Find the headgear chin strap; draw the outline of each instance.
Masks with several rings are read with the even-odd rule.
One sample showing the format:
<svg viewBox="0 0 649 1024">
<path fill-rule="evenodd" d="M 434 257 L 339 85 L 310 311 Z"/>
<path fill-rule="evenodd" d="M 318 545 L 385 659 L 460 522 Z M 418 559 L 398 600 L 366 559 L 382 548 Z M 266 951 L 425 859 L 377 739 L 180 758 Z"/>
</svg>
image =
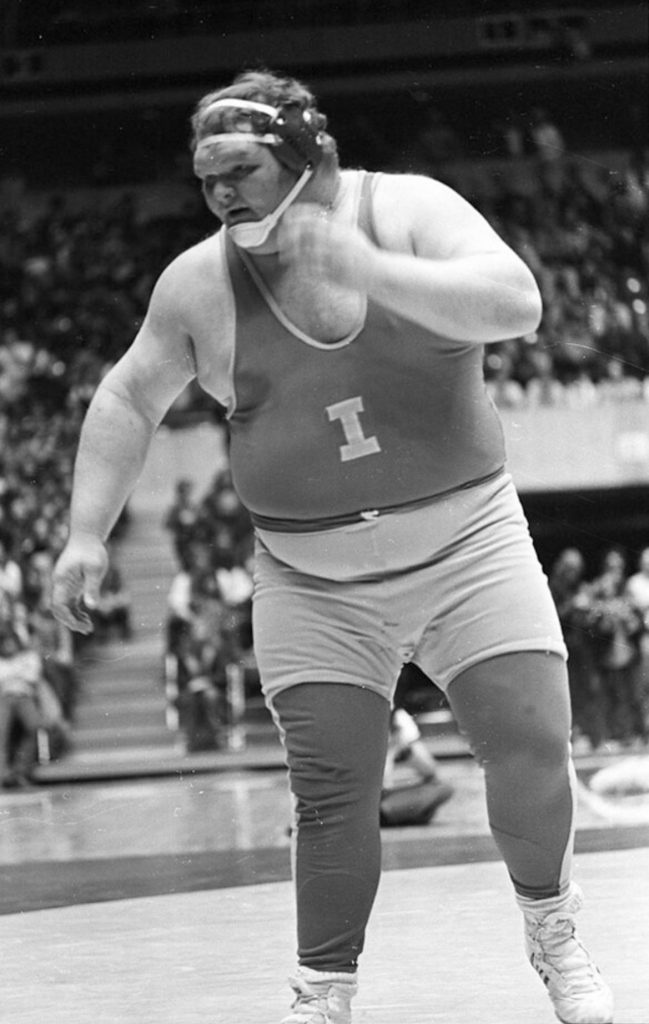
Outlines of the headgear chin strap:
<svg viewBox="0 0 649 1024">
<path fill-rule="evenodd" d="M 275 209 L 260 220 L 242 222 L 230 226 L 227 230 L 229 235 L 238 246 L 245 249 L 252 249 L 257 248 L 265 243 L 285 211 L 299 194 L 313 174 L 313 169 L 307 166 L 298 180 L 284 198 Z"/>
<path fill-rule="evenodd" d="M 258 221 L 244 222 L 228 227 L 228 233 L 235 243 L 243 248 L 252 249 L 264 244 L 284 212 L 306 185 L 322 158 L 323 133 L 315 122 L 320 115 L 309 110 L 302 110 L 298 105 L 289 105 L 278 108 L 256 101 L 232 98 L 225 98 L 214 101 L 202 113 L 203 118 L 216 122 L 215 128 L 198 142 L 194 155 L 194 171 L 202 179 L 209 177 L 212 160 L 216 158 L 217 143 L 228 142 L 265 144 L 273 147 L 275 155 L 280 162 L 299 175 L 298 180 L 274 211 Z"/>
</svg>

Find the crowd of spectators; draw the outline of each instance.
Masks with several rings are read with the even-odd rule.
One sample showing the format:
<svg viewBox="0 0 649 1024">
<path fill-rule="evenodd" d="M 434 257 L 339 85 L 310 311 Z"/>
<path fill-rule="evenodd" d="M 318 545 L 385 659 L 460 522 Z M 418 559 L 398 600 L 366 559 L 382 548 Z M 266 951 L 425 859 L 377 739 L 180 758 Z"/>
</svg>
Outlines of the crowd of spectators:
<svg viewBox="0 0 649 1024">
<path fill-rule="evenodd" d="M 80 423 L 97 383 L 128 346 L 143 317 L 153 283 L 165 264 L 213 227 L 196 190 L 162 215 L 147 218 L 135 195 L 126 191 L 110 202 L 96 196 L 89 205 L 61 194 L 33 197 L 25 192 L 0 206 L 0 525 L 4 566 L 0 572 L 0 595 L 9 601 L 20 644 L 39 653 L 49 692 L 56 698 L 62 724 L 50 729 L 56 751 L 73 716 L 77 689 L 72 640 L 61 638 L 47 613 L 47 576 L 64 540 L 73 461 Z M 546 123 L 537 152 L 512 157 L 495 171 L 471 165 L 469 196 L 533 268 L 545 300 L 545 318 L 535 335 L 488 347 L 485 364 L 488 384 L 497 402 L 507 404 L 574 401 L 593 403 L 608 395 L 649 397 L 649 252 L 647 230 L 649 167 L 645 155 L 621 154 L 615 170 L 570 155 Z M 180 673 L 194 680 L 182 688 L 200 691 L 200 679 L 221 674 L 210 714 L 224 722 L 224 667 L 249 649 L 249 532 L 228 478 L 221 478 L 197 508 L 185 493 L 168 524 L 176 537 L 179 573 L 173 593 L 186 592 L 171 617 L 169 645 L 179 657 Z M 221 634 L 229 637 L 229 653 L 209 651 L 205 630 L 181 628 L 188 609 L 203 622 L 222 616 Z M 221 411 L 197 389 L 184 398 L 186 412 L 218 419 Z M 440 168 L 440 175 L 463 189 L 452 161 Z M 128 615 L 116 624 L 128 636 Z M 206 674 L 205 658 L 213 660 Z"/>
<path fill-rule="evenodd" d="M 427 167 L 466 194 L 532 267 L 544 296 L 544 318 L 539 330 L 528 336 L 488 347 L 485 366 L 490 388 L 499 404 L 571 401 L 591 403 L 608 391 L 646 396 L 649 373 L 649 160 L 646 153 L 625 154 L 614 169 L 568 153 L 559 132 L 542 110 L 534 112 L 525 153 L 493 168 L 468 162 L 435 158 L 435 151 L 403 152 L 395 163 L 406 169 L 423 170 Z M 0 222 L 0 264 L 2 268 L 3 347 L 0 351 L 0 397 L 18 381 L 54 396 L 71 393 L 77 404 L 83 403 L 103 372 L 124 351 L 143 315 L 152 286 L 161 269 L 181 250 L 204 236 L 213 227 L 189 185 L 186 203 L 166 215 L 144 220 L 133 195 L 124 194 L 111 206 L 69 209 L 64 199 L 54 195 L 37 215 L 30 214 L 29 203 L 5 209 Z"/>
<path fill-rule="evenodd" d="M 12 557 L 9 534 L 0 528 L 0 786 L 4 789 L 22 789 L 30 787 L 36 762 L 58 756 L 68 748 L 78 689 L 71 635 L 52 615 L 49 605 L 52 556 L 45 546 L 37 546 L 23 562 L 24 568 Z"/>
<path fill-rule="evenodd" d="M 71 407 L 69 416 L 53 396 L 41 393 L 39 386 L 53 360 L 45 350 L 40 356 L 32 344 L 11 342 L 11 337 L 0 350 L 0 591 L 0 783 L 4 789 L 29 787 L 36 761 L 56 757 L 67 748 L 79 689 L 71 634 L 54 619 L 49 608 L 50 579 L 54 560 L 64 541 L 75 432 L 78 426 Z M 33 392 L 27 385 L 33 374 Z"/>
<path fill-rule="evenodd" d="M 252 650 L 251 611 L 251 569 L 252 531 L 248 515 L 237 498 L 227 470 L 219 474 L 204 497 L 194 498 L 192 482 L 182 479 L 176 484 L 176 497 L 165 518 L 179 565 L 168 596 L 167 652 L 173 657 L 175 689 L 173 696 L 177 703 L 188 749 L 202 749 L 226 744 L 231 711 L 228 705 L 228 668 L 238 665 L 248 672 L 249 691 L 259 689 Z M 569 677 L 574 720 L 574 744 L 583 750 L 620 749 L 649 742 L 649 546 L 642 550 L 635 566 L 621 547 L 612 546 L 603 550 L 597 572 L 587 579 L 586 560 L 578 548 L 565 548 L 549 569 L 550 586 L 561 621 L 569 653 Z M 416 699 L 417 680 L 410 674 L 400 680 L 399 701 L 405 705 Z"/>
<path fill-rule="evenodd" d="M 425 95 L 421 100 L 420 129 L 403 152 L 385 156 L 385 169 L 430 173 L 454 187 L 473 202 L 534 271 L 544 299 L 544 319 L 537 333 L 488 348 L 485 367 L 492 394 L 500 405 L 551 403 L 591 404 L 607 395 L 648 397 L 649 350 L 649 152 L 641 146 L 615 156 L 582 155 L 571 151 L 562 131 L 546 108 L 536 107 L 523 116 L 511 110 L 486 128 L 483 145 L 493 158 L 477 161 L 465 158 L 466 141 L 452 120 Z"/>
<path fill-rule="evenodd" d="M 237 724 L 234 720 L 237 705 L 245 698 L 245 689 L 259 689 L 252 648 L 251 598 L 252 594 L 252 530 L 248 514 L 238 499 L 228 469 L 218 473 L 206 494 L 197 499 L 192 481 L 181 479 L 177 482 L 175 498 L 162 523 L 170 534 L 177 561 L 177 571 L 169 590 L 166 647 L 167 694 L 177 711 L 179 725 L 187 750 L 193 751 L 229 745 Z M 230 688 L 235 683 L 240 688 L 239 697 L 234 696 Z"/>
<path fill-rule="evenodd" d="M 649 740 L 649 546 L 641 552 L 637 566 L 629 566 L 627 555 L 621 547 L 613 546 L 603 552 L 598 572 L 590 579 L 586 578 L 584 557 L 577 548 L 567 548 L 560 553 L 550 573 L 550 586 L 560 618 L 569 654 L 569 675 L 574 724 L 574 742 L 595 750 L 605 745 L 610 749 L 623 748 L 639 743 L 646 745 Z"/>
<path fill-rule="evenodd" d="M 551 158 L 541 153 L 535 158 L 536 187 L 530 191 L 511 189 L 502 178 L 492 183 L 491 194 L 478 196 L 477 206 L 534 271 L 544 299 L 544 314 L 540 330 L 529 336 L 488 348 L 485 371 L 497 403 L 512 405 L 548 403 L 593 404 L 611 395 L 625 398 L 634 395 L 649 401 L 649 220 L 649 162 L 646 155 L 631 157 L 617 172 L 553 149 Z"/>
</svg>

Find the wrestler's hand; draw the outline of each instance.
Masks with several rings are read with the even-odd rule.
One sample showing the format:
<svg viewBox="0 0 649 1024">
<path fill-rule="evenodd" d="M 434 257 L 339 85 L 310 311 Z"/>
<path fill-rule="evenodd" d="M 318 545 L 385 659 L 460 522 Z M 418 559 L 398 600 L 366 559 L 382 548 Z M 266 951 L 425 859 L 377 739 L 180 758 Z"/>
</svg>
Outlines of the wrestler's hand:
<svg viewBox="0 0 649 1024">
<path fill-rule="evenodd" d="M 56 618 L 73 631 L 88 635 L 94 628 L 88 611 L 98 602 L 101 582 L 108 568 L 108 557 L 106 549 L 101 540 L 93 535 L 84 534 L 77 536 L 72 535 L 54 567 L 51 608 Z"/>
<path fill-rule="evenodd" d="M 278 227 L 278 243 L 280 260 L 287 264 L 296 264 L 305 269 L 317 280 L 323 280 L 364 293 L 368 292 L 371 282 L 375 256 L 378 250 L 358 228 L 340 223 L 328 216 L 326 210 L 315 204 L 300 203 L 285 212 Z"/>
</svg>

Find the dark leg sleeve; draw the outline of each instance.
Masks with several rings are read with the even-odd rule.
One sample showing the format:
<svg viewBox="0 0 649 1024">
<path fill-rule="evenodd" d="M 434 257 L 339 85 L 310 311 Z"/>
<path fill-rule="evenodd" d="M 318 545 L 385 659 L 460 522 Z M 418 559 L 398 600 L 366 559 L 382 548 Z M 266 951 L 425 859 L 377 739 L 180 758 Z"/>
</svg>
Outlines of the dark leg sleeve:
<svg viewBox="0 0 649 1024">
<path fill-rule="evenodd" d="M 294 862 L 298 927 L 298 952 L 300 964 L 322 971 L 353 971 L 363 947 L 365 931 L 380 877 L 380 847 L 379 806 L 386 753 L 390 708 L 388 702 L 373 691 L 354 685 L 330 683 L 306 683 L 286 689 L 274 698 L 273 707 L 286 750 L 290 784 L 294 800 L 296 828 Z"/>
</svg>

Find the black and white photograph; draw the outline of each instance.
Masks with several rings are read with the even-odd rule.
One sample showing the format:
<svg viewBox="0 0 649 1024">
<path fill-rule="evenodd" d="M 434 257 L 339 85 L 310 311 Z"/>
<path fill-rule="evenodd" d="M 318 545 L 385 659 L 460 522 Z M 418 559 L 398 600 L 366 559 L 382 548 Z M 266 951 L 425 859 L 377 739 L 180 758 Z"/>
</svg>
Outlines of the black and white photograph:
<svg viewBox="0 0 649 1024">
<path fill-rule="evenodd" d="M 0 0 L 0 1024 L 649 1024 L 649 7 L 640 0 L 406 0 Z"/>
</svg>

